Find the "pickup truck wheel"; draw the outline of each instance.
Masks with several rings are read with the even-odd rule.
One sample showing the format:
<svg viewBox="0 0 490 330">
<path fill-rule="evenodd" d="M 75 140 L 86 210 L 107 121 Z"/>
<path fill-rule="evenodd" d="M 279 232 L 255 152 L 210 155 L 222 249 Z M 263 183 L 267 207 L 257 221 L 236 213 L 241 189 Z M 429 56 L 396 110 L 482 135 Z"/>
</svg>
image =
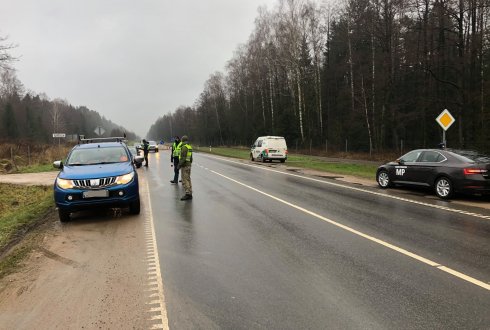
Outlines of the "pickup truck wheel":
<svg viewBox="0 0 490 330">
<path fill-rule="evenodd" d="M 59 209 L 58 210 L 60 222 L 66 222 L 70 221 L 70 212 L 65 210 Z"/>
<path fill-rule="evenodd" d="M 130 203 L 129 208 L 129 210 L 130 214 L 134 214 L 135 215 L 140 214 L 140 200 L 138 199 L 135 201 Z"/>
</svg>

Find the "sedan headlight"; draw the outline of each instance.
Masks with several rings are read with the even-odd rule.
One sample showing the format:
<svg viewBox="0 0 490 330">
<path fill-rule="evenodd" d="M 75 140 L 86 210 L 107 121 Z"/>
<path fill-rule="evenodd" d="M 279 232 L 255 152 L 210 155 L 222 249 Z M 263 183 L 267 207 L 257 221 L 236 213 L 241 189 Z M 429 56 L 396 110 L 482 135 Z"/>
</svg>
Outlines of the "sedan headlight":
<svg viewBox="0 0 490 330">
<path fill-rule="evenodd" d="M 120 176 L 118 176 L 116 180 L 116 184 L 126 184 L 130 183 L 133 180 L 134 176 L 134 171 L 127 174 Z"/>
<path fill-rule="evenodd" d="M 64 189 L 71 189 L 75 186 L 74 185 L 72 180 L 68 180 L 59 178 L 57 178 L 56 183 L 59 188 Z"/>
</svg>

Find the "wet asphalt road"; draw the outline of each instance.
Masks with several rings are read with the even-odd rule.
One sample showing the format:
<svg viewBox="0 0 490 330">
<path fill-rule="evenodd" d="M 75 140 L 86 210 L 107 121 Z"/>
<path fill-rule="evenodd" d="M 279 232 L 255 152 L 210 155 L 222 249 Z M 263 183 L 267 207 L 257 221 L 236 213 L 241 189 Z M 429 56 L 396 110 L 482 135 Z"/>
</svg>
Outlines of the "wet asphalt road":
<svg viewBox="0 0 490 330">
<path fill-rule="evenodd" d="M 422 202 L 437 205 L 433 207 L 370 193 L 386 193 L 378 189 L 367 188 L 363 191 L 355 190 L 360 186 L 344 184 L 337 186 L 333 180 L 312 180 L 266 170 L 270 168 L 257 163 L 252 166 L 196 153 L 191 175 L 194 193 L 193 201 L 182 202 L 183 187 L 169 184 L 173 174 L 168 151 L 150 155 L 150 167 L 144 173 L 151 183 L 150 194 L 170 329 L 202 328 L 249 329 L 411 329 L 443 328 L 490 329 L 490 290 L 470 282 L 476 278 L 482 286 L 490 283 L 490 211 L 482 209 L 464 209 L 459 206 L 456 212 L 435 207 L 451 207 L 451 203 L 435 200 Z M 442 270 L 442 265 L 468 276 L 469 281 Z M 415 254 L 415 259 L 395 249 L 403 249 Z M 432 265 L 422 262 L 421 257 L 433 261 Z M 475 216 L 461 213 L 465 211 L 479 213 Z"/>
</svg>

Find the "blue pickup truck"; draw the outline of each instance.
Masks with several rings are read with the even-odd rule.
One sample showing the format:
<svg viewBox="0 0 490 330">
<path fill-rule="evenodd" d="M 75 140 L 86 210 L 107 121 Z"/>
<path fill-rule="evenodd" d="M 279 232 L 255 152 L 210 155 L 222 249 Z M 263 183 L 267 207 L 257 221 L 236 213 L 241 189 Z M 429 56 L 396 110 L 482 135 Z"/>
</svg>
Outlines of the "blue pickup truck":
<svg viewBox="0 0 490 330">
<path fill-rule="evenodd" d="M 103 139 L 84 140 L 73 148 L 68 155 L 65 162 L 61 161 L 55 161 L 52 166 L 61 169 L 54 183 L 54 198 L 59 214 L 60 221 L 65 222 L 70 221 L 70 213 L 96 207 L 129 207 L 130 214 L 140 214 L 140 207 L 139 186 L 135 158 L 123 141 L 117 139 L 111 142 Z"/>
</svg>

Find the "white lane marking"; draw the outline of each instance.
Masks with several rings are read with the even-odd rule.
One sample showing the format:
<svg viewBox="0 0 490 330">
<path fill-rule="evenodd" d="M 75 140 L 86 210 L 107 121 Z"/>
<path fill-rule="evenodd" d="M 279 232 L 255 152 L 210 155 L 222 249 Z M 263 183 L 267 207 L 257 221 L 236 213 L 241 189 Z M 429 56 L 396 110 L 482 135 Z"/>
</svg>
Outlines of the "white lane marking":
<svg viewBox="0 0 490 330">
<path fill-rule="evenodd" d="M 291 173 L 287 173 L 280 171 L 256 165 L 247 164 L 226 159 L 227 158 L 218 158 L 221 160 L 232 163 L 236 164 L 255 168 L 263 170 L 281 174 L 300 178 L 333 186 L 352 190 L 388 198 L 410 203 L 424 206 L 438 209 L 447 211 L 471 216 L 483 219 L 490 220 L 490 215 L 486 215 L 475 213 L 453 208 L 421 202 L 401 197 L 386 194 L 350 186 L 327 181 Z M 210 158 L 217 158 L 219 157 L 204 156 Z"/>
<path fill-rule="evenodd" d="M 407 250 L 387 242 L 372 236 L 368 235 L 357 230 L 327 218 L 316 213 L 282 199 L 272 195 L 222 174 L 212 170 L 209 171 L 224 178 L 268 197 L 319 219 L 345 230 L 390 249 L 400 253 L 428 265 L 436 268 L 471 283 L 490 291 L 490 285 L 484 282 L 464 274 L 426 258 L 411 252 Z"/>
<path fill-rule="evenodd" d="M 147 251 L 151 251 L 154 258 L 147 270 L 147 276 L 156 276 L 156 285 L 158 292 L 149 296 L 148 298 L 158 298 L 161 308 L 160 315 L 153 317 L 158 317 L 158 319 L 162 321 L 157 324 L 152 325 L 152 329 L 156 327 L 165 329 L 169 329 L 167 313 L 166 309 L 164 293 L 163 288 L 163 282 L 162 278 L 157 245 L 155 231 L 154 222 L 153 218 L 149 184 L 147 179 L 146 184 L 147 197 L 148 205 L 149 219 L 151 231 L 152 243 L 152 247 L 147 249 Z M 153 286 L 154 281 L 151 281 L 148 285 Z M 151 318 L 150 321 L 158 320 Z"/>
</svg>

